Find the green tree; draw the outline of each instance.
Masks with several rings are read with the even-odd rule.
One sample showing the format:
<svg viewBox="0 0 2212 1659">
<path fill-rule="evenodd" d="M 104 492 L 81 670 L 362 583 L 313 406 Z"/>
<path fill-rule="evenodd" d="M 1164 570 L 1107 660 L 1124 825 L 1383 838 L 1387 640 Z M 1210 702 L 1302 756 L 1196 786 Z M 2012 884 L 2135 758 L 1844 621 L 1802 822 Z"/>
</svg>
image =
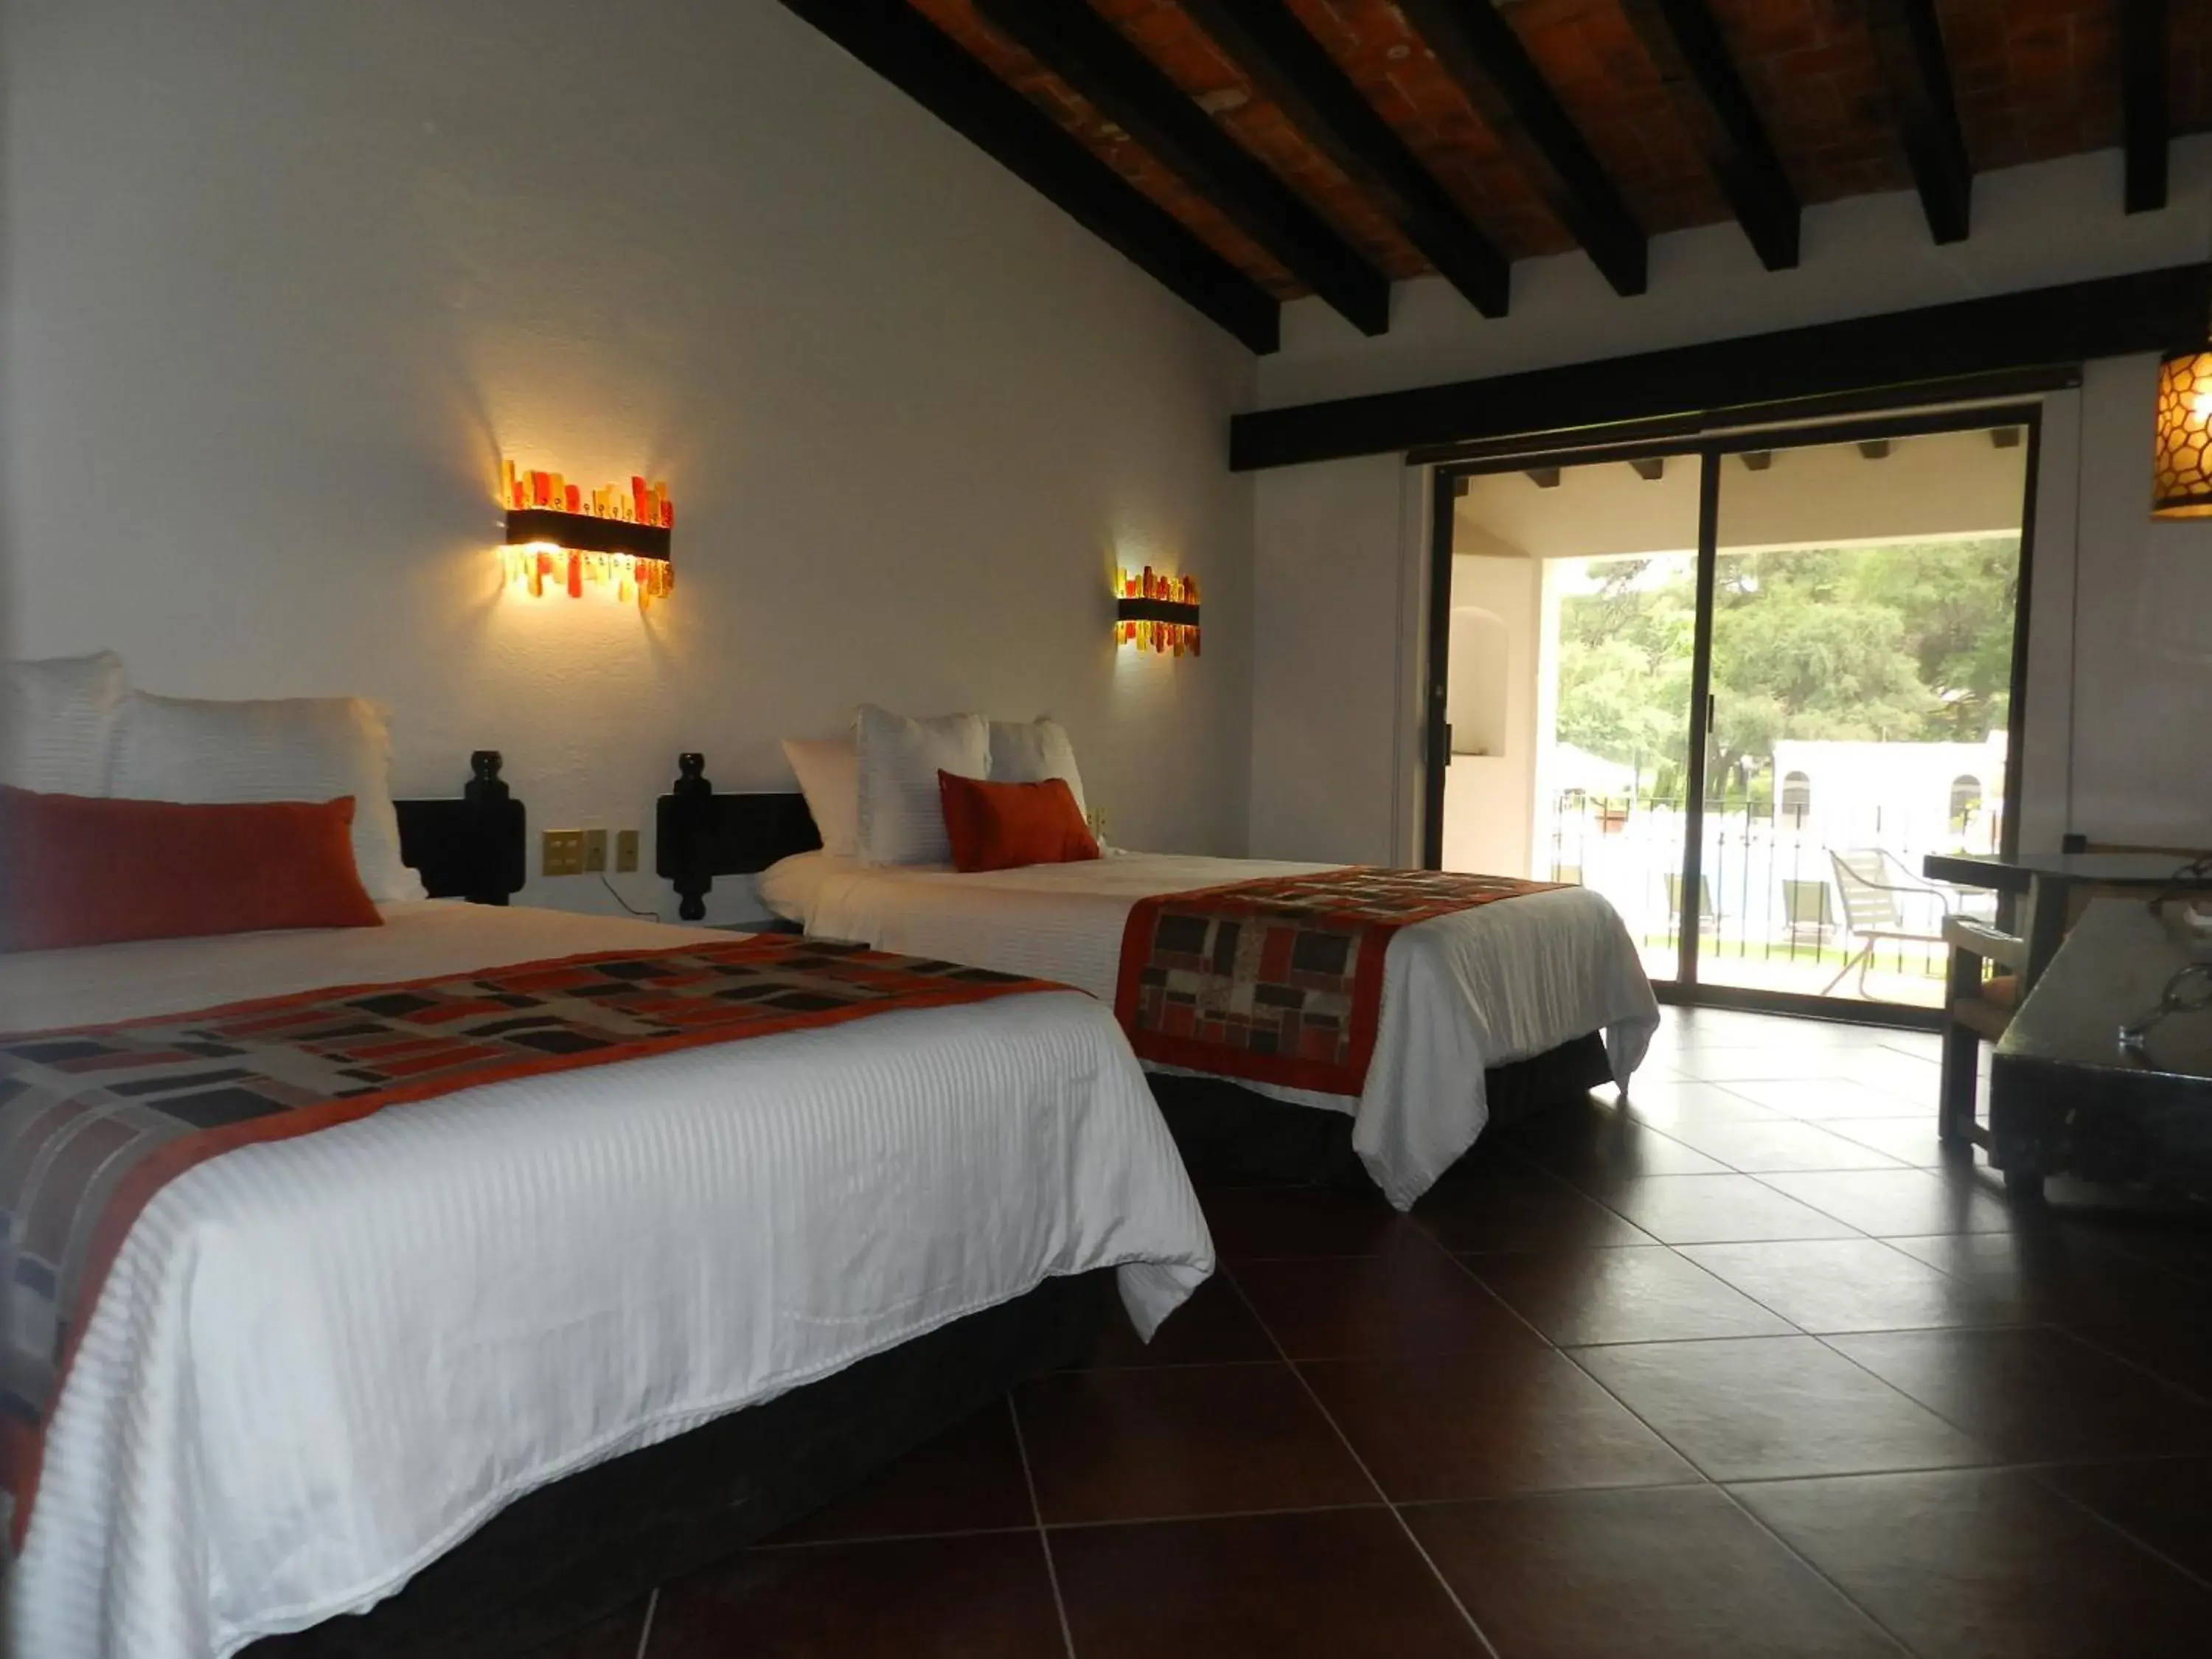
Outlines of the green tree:
<svg viewBox="0 0 2212 1659">
<path fill-rule="evenodd" d="M 1678 777 L 1685 757 L 1690 653 L 1694 629 L 1694 590 L 1680 579 L 1653 581 L 1653 560 L 1631 558 L 1605 562 L 1592 568 L 1599 584 L 1595 592 L 1570 596 L 1562 606 L 1557 732 L 1560 740 L 1637 769 L 1649 779 L 1668 770 Z"/>
<path fill-rule="evenodd" d="M 2019 547 L 2015 536 L 1854 548 L 1723 554 L 1717 561 L 1714 629 L 1715 751 L 1708 787 L 1714 794 L 1745 795 L 1769 786 L 1760 775 L 1779 738 L 1977 741 L 2005 721 Z M 1692 580 L 1639 557 L 1594 563 L 1595 590 L 1566 597 L 1561 605 L 1558 737 L 1650 775 L 1683 763 L 1696 600 Z"/>
<path fill-rule="evenodd" d="M 1850 579 L 1856 592 L 1868 601 L 1893 609 L 1905 621 L 1907 648 L 1917 660 L 1922 681 L 1941 704 L 1927 723 L 1927 736 L 1958 741 L 1978 741 L 2005 725 L 2008 717 L 2020 547 L 2017 535 L 1881 547 L 1856 555 Z"/>
</svg>

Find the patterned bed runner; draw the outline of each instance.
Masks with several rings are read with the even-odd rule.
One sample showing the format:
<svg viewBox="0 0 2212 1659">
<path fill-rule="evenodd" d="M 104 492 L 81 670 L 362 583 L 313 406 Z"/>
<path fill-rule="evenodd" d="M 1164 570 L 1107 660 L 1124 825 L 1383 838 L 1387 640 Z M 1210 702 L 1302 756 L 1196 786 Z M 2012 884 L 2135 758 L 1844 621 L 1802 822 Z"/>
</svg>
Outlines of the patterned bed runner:
<svg viewBox="0 0 2212 1659">
<path fill-rule="evenodd" d="M 202 1012 L 0 1037 L 0 1484 L 14 1495 L 16 1547 L 27 1522 L 46 1423 L 107 1271 L 137 1216 L 161 1186 L 198 1163 L 237 1147 L 297 1136 L 367 1116 L 386 1107 L 489 1084 L 906 1010 L 945 1006 L 1065 987 L 955 964 L 890 956 L 846 945 L 769 935 L 643 953 L 599 953 L 401 983 L 321 989 Z"/>
<path fill-rule="evenodd" d="M 1144 899 L 1132 908 L 1124 933 L 1115 1013 L 1140 1058 L 1218 1075 L 1341 1095 L 1360 1095 L 1375 1047 L 1387 949 L 1397 930 L 1439 916 L 1555 888 L 1559 884 L 1438 872 L 1353 867 L 1297 876 L 1273 878 Z"/>
</svg>

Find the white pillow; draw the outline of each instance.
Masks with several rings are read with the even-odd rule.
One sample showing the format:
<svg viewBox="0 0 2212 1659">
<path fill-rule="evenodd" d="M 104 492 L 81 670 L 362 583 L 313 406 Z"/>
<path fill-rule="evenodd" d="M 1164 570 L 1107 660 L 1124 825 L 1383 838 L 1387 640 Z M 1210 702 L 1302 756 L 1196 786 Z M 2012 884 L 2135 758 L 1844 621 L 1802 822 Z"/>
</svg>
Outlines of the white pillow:
<svg viewBox="0 0 2212 1659">
<path fill-rule="evenodd" d="M 988 776 L 989 759 L 988 726 L 980 716 L 965 713 L 917 721 L 872 705 L 861 704 L 855 719 L 855 742 L 858 766 L 858 845 L 860 861 L 872 865 L 948 864 L 951 853 L 942 813 L 939 771 L 979 779 Z"/>
<path fill-rule="evenodd" d="M 112 651 L 82 657 L 0 663 L 0 782 L 30 791 L 100 798 L 109 794 L 120 717 L 126 690 L 124 665 Z"/>
<path fill-rule="evenodd" d="M 1038 782 L 1057 777 L 1067 782 L 1079 811 L 1087 811 L 1084 789 L 1071 742 L 1064 728 L 1048 717 L 1027 723 L 992 721 L 989 729 L 990 779 L 995 782 Z"/>
<path fill-rule="evenodd" d="M 856 857 L 858 842 L 858 757 L 854 736 L 849 733 L 841 737 L 813 740 L 783 739 L 782 746 L 823 841 L 823 850 L 834 856 Z"/>
<path fill-rule="evenodd" d="M 352 835 L 357 872 L 371 900 L 381 903 L 426 896 L 421 879 L 401 860 L 398 823 L 389 785 L 390 750 L 385 714 L 378 706 L 359 698 L 219 701 L 179 699 L 133 691 L 125 697 L 112 793 L 118 796 L 198 804 L 329 799 L 350 794 L 356 801 Z"/>
</svg>

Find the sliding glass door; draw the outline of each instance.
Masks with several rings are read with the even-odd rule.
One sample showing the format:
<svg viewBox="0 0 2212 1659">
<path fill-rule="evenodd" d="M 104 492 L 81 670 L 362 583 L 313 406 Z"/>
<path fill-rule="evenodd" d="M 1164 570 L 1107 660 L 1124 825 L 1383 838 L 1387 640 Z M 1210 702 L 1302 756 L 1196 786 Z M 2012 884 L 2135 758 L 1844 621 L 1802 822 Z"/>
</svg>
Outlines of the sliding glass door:
<svg viewBox="0 0 2212 1659">
<path fill-rule="evenodd" d="M 1631 923 L 1655 979 L 1676 975 L 1675 885 L 1654 875 L 1679 866 L 1691 735 L 1687 718 L 1699 515 L 1698 462 L 1693 458 L 1632 469 L 1612 462 L 1470 476 L 1454 496 L 1438 863 L 1442 867 L 1581 883 L 1603 891 Z"/>
<path fill-rule="evenodd" d="M 1987 902 L 1927 883 L 1919 870 L 1930 851 L 1996 851 L 2003 839 L 2013 666 L 2028 454 L 2025 428 L 2012 425 L 1750 451 L 1721 456 L 1711 588 L 1711 641 L 1702 852 L 1715 911 L 1698 947 L 1697 978 L 1704 984 L 1935 1008 L 1941 1004 L 1946 952 L 1939 934 L 1945 913 Z"/>
<path fill-rule="evenodd" d="M 1429 857 L 1442 866 L 1578 882 L 1604 891 L 1640 944 L 1649 972 L 1685 998 L 1880 1016 L 1938 1006 L 1942 982 L 1942 918 L 1986 902 L 1928 883 L 1918 872 L 1929 851 L 2000 849 L 2014 796 L 2023 558 L 2034 453 L 2035 411 L 2019 410 L 1705 440 L 1675 450 L 1487 462 L 1439 475 L 1437 611 L 1431 620 Z"/>
</svg>

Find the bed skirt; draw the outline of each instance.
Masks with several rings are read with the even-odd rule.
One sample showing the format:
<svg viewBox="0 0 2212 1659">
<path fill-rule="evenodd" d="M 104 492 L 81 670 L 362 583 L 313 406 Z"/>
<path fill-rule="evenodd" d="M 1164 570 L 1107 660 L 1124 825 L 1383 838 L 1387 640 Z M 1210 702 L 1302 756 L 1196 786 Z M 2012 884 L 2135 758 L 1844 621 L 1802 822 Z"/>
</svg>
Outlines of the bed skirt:
<svg viewBox="0 0 2212 1659">
<path fill-rule="evenodd" d="M 1372 1194 L 1377 1190 L 1351 1143 L 1353 1120 L 1348 1114 L 1275 1101 L 1224 1079 L 1151 1072 L 1147 1079 L 1190 1173 L 1196 1182 L 1224 1184 L 1313 1184 Z M 1486 1071 L 1489 1128 L 1503 1127 L 1613 1080 L 1601 1036 L 1593 1033 L 1522 1061 Z"/>
<path fill-rule="evenodd" d="M 1047 1280 L 1024 1297 L 963 1318 L 762 1405 L 741 1409 L 672 1439 L 586 1469 L 523 1497 L 374 1609 L 251 1644 L 239 1659 L 499 1659 L 520 1654 L 620 1608 L 653 1587 L 773 1533 L 855 1486 L 899 1455 L 981 1408 L 1024 1379 L 1075 1362 L 1087 1353 L 1115 1297 L 1111 1270 Z"/>
</svg>

